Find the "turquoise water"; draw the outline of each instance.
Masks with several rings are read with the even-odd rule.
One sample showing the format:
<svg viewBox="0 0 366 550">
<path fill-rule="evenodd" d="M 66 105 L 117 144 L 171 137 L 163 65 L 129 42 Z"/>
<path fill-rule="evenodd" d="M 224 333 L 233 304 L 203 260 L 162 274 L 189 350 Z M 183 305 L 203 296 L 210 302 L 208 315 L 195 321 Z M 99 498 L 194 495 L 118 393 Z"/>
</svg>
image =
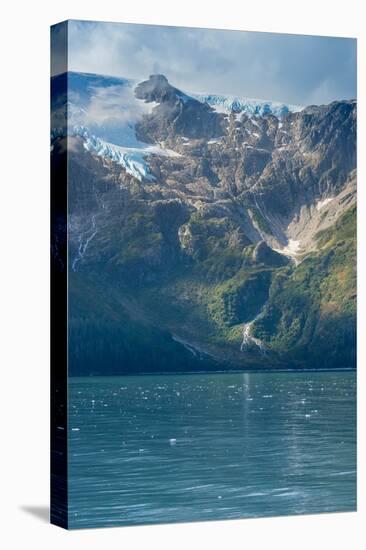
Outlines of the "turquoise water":
<svg viewBox="0 0 366 550">
<path fill-rule="evenodd" d="M 351 372 L 325 373 L 268 373 L 160 376 L 72 378 L 69 383 L 69 527 L 74 528 L 256 517 L 356 510 L 356 375 Z"/>
</svg>

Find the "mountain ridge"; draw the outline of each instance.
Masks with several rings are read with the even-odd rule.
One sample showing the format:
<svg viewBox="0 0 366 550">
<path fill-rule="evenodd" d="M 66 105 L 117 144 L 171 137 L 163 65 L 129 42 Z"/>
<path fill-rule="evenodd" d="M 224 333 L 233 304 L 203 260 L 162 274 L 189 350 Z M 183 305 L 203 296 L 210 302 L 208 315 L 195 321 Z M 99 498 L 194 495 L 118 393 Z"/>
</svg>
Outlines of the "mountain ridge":
<svg viewBox="0 0 366 550">
<path fill-rule="evenodd" d="M 141 372 L 142 355 L 132 352 L 139 333 L 141 350 L 146 352 L 154 338 L 160 351 L 147 370 L 158 371 L 159 356 L 165 353 L 164 368 L 193 370 L 229 368 L 304 368 L 322 361 L 326 369 L 355 364 L 355 325 L 354 234 L 349 230 L 345 245 L 342 220 L 347 219 L 346 226 L 355 227 L 356 180 L 356 101 L 337 101 L 325 106 L 312 106 L 278 116 L 267 112 L 257 115 L 235 108 L 225 114 L 171 86 L 162 74 L 128 90 L 113 85 L 93 92 L 91 98 L 74 103 L 87 114 L 72 114 L 69 126 L 69 248 L 72 285 L 77 289 L 71 309 L 72 343 L 81 338 L 85 350 L 71 355 L 72 373 L 93 364 L 93 373 L 100 373 L 102 358 L 95 360 L 95 338 L 98 333 L 109 352 L 113 372 Z M 123 124 L 130 124 L 129 146 L 117 145 L 75 129 L 77 118 L 83 116 L 100 135 L 127 136 Z M 104 297 L 98 305 L 99 321 L 85 304 L 87 289 Z M 319 236 L 334 228 L 335 236 L 331 251 L 320 246 Z M 330 350 L 321 338 L 333 326 L 336 339 L 345 342 L 343 351 L 328 334 Z M 334 282 L 340 276 L 351 305 L 342 299 Z M 52 155 L 57 155 L 64 135 L 54 132 Z M 312 279 L 336 297 L 333 301 L 311 283 Z M 312 319 L 312 332 L 303 316 L 305 310 Z M 286 306 L 285 318 L 278 306 Z M 87 145 L 94 139 L 97 147 Z"/>
</svg>

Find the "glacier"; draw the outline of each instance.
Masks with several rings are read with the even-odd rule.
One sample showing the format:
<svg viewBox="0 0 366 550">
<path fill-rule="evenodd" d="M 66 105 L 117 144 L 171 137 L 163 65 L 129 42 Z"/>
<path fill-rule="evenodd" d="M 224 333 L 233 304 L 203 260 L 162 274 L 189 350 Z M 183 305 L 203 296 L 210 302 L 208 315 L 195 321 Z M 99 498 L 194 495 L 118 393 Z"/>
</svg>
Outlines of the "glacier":
<svg viewBox="0 0 366 550">
<path fill-rule="evenodd" d="M 97 155 L 122 165 L 128 173 L 140 181 L 145 180 L 153 181 L 156 179 L 145 159 L 150 155 L 170 156 L 168 157 L 180 156 L 179 154 L 169 149 L 164 149 L 159 146 L 146 144 L 138 142 L 139 147 L 134 148 L 130 147 L 124 147 L 109 143 L 89 133 L 88 129 L 84 127 L 79 127 L 75 126 L 69 134 L 74 137 L 79 137 L 83 138 L 83 143 L 84 149 Z"/>
<path fill-rule="evenodd" d="M 203 103 L 207 103 L 218 112 L 226 114 L 230 114 L 231 112 L 244 113 L 250 116 L 262 116 L 266 114 L 271 114 L 280 119 L 290 112 L 300 112 L 304 107 L 297 105 L 293 105 L 277 102 L 243 97 L 198 93 L 200 94 L 192 94 L 192 97 Z"/>
<path fill-rule="evenodd" d="M 151 112 L 157 103 L 146 103 L 142 100 L 137 99 L 134 94 L 134 89 L 137 83 L 133 80 L 82 73 L 68 72 L 67 77 L 68 99 L 61 93 L 57 99 L 57 93 L 52 96 L 58 100 L 53 112 L 53 120 L 54 124 L 51 130 L 51 147 L 54 140 L 66 136 L 82 138 L 84 149 L 97 155 L 122 165 L 128 173 L 140 181 L 144 180 L 151 181 L 155 180 L 147 161 L 149 155 L 172 156 L 179 156 L 179 154 L 162 146 L 143 143 L 137 139 L 135 131 L 135 124 L 143 115 Z M 60 80 L 66 75 L 54 76 L 54 84 L 62 89 Z"/>
</svg>

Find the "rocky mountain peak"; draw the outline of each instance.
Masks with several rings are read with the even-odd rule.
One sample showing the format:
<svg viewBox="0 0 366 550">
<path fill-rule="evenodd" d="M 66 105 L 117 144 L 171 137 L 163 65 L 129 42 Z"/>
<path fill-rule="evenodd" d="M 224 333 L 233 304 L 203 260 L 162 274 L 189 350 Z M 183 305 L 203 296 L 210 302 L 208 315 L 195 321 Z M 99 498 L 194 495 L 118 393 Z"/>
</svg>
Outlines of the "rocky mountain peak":
<svg viewBox="0 0 366 550">
<path fill-rule="evenodd" d="M 207 103 L 203 103 L 171 85 L 163 74 L 150 75 L 149 79 L 138 84 L 135 89 L 135 98 L 158 103 L 149 115 L 145 115 L 136 127 L 136 132 L 139 139 L 149 143 L 161 142 L 177 135 L 195 139 L 204 138 L 208 139 L 217 137 L 223 134 L 224 128 L 224 116 L 214 111 Z"/>
<path fill-rule="evenodd" d="M 172 86 L 164 75 L 160 74 L 150 75 L 149 79 L 138 84 L 135 90 L 135 94 L 138 99 L 142 99 L 148 102 L 155 102 L 159 103 L 166 102 L 174 102 L 183 97 L 186 96 L 176 88 Z"/>
<path fill-rule="evenodd" d="M 150 81 L 162 84 L 169 84 L 168 80 L 165 75 L 161 74 L 153 74 L 149 76 L 149 79 Z"/>
</svg>

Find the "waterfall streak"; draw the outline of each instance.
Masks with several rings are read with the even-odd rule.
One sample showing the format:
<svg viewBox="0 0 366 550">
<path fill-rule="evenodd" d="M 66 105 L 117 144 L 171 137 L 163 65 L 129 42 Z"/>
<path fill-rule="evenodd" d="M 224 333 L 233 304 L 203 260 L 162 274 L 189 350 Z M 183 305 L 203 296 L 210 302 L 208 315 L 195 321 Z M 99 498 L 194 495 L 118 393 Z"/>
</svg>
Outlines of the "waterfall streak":
<svg viewBox="0 0 366 550">
<path fill-rule="evenodd" d="M 76 267 L 78 262 L 84 257 L 88 247 L 91 241 L 95 236 L 97 234 L 97 230 L 95 218 L 95 214 L 93 214 L 91 218 L 92 222 L 90 233 L 85 240 L 84 242 L 83 238 L 83 234 L 79 236 L 79 241 L 78 254 L 74 259 L 72 263 L 72 269 L 75 273 L 77 271 Z"/>
</svg>

